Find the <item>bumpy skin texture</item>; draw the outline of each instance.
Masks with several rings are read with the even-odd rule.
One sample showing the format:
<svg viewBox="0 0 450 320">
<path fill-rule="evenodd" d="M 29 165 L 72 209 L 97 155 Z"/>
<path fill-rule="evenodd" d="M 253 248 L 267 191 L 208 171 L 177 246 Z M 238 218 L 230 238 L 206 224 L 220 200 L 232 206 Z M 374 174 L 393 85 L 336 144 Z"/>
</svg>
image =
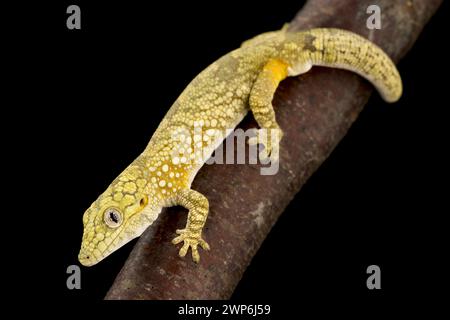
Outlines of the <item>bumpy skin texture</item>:
<svg viewBox="0 0 450 320">
<path fill-rule="evenodd" d="M 173 241 L 174 245 L 183 242 L 179 256 L 184 256 L 191 247 L 194 262 L 199 262 L 198 245 L 207 250 L 210 248 L 201 235 L 209 210 L 208 200 L 201 194 L 189 188 L 197 172 L 224 138 L 224 130 L 234 128 L 251 109 L 260 128 L 268 130 L 270 138 L 260 139 L 260 134 L 248 143 L 264 143 L 265 149 L 259 156 L 270 157 L 271 161 L 278 161 L 278 143 L 282 136 L 282 132 L 277 123 L 271 101 L 279 83 L 287 76 L 295 76 L 308 71 L 314 65 L 341 68 L 354 71 L 366 78 L 375 86 L 386 101 L 393 102 L 400 97 L 402 90 L 401 80 L 395 65 L 382 50 L 369 41 L 353 33 L 336 29 L 314 29 L 297 33 L 289 33 L 284 30 L 262 34 L 244 43 L 241 48 L 231 52 L 210 65 L 194 79 L 175 102 L 162 121 L 143 153 L 115 179 L 105 192 L 92 205 L 83 216 L 84 232 L 79 258 L 82 264 L 88 266 L 95 264 L 129 241 L 139 236 L 157 217 L 163 206 L 181 205 L 189 210 L 186 228 L 177 231 L 178 235 Z"/>
</svg>

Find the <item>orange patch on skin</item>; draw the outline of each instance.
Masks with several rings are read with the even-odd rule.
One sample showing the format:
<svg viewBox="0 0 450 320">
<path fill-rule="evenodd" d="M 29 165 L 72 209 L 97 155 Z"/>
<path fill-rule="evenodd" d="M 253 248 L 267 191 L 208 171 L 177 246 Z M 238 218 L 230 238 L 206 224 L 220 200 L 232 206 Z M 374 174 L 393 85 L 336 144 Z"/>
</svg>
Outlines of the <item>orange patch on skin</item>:
<svg viewBox="0 0 450 320">
<path fill-rule="evenodd" d="M 264 67 L 264 71 L 268 72 L 271 76 L 271 77 L 274 81 L 275 82 L 279 82 L 286 78 L 288 74 L 288 64 L 280 60 L 276 59 L 270 59 Z"/>
</svg>

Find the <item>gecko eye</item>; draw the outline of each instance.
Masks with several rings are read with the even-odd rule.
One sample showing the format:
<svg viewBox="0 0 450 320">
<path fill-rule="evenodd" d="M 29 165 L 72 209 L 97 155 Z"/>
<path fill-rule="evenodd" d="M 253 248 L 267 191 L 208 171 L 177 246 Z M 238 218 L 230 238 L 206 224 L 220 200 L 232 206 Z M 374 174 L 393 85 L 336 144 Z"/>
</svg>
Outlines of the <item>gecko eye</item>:
<svg viewBox="0 0 450 320">
<path fill-rule="evenodd" d="M 122 216 L 120 212 L 120 211 L 115 208 L 109 208 L 105 210 L 104 217 L 104 221 L 108 226 L 112 228 L 116 228 L 120 226 L 122 222 Z"/>
<path fill-rule="evenodd" d="M 145 195 L 141 198 L 140 203 L 141 210 L 143 208 L 147 205 L 148 201 L 148 197 Z"/>
</svg>

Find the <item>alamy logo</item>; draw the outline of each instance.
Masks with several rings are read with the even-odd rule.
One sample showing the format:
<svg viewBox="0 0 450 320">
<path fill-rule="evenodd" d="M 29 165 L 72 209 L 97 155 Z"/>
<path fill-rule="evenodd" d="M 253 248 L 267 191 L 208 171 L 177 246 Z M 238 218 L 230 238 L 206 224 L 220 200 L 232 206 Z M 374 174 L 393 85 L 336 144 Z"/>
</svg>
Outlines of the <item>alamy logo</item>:
<svg viewBox="0 0 450 320">
<path fill-rule="evenodd" d="M 201 125 L 196 120 L 193 130 L 190 130 L 185 127 L 179 127 L 172 132 L 172 140 L 176 142 L 170 154 L 173 165 L 184 164 L 222 164 L 257 164 L 259 159 L 261 164 L 271 166 L 263 166 L 260 170 L 261 175 L 275 175 L 279 169 L 279 144 L 278 131 L 275 129 L 251 129 L 247 130 L 237 129 L 217 129 L 211 128 L 204 130 Z M 265 146 L 271 145 L 271 154 L 267 156 Z M 255 139 L 257 135 L 259 139 Z M 216 143 L 220 143 L 217 147 Z"/>
<path fill-rule="evenodd" d="M 376 29 L 381 29 L 381 10 L 379 6 L 377 5 L 371 5 L 367 7 L 366 13 L 371 15 L 367 18 L 366 23 L 366 27 L 371 30 Z"/>
<path fill-rule="evenodd" d="M 368 278 L 366 282 L 367 288 L 370 290 L 377 289 L 381 289 L 381 274 L 380 267 L 376 265 L 371 265 L 366 269 L 367 274 L 371 274 Z"/>
<path fill-rule="evenodd" d="M 80 30 L 81 28 L 81 11 L 79 6 L 75 5 L 71 5 L 67 8 L 66 13 L 71 15 L 67 18 L 66 25 L 69 30 L 71 30 L 75 29 Z"/>
<path fill-rule="evenodd" d="M 79 266 L 77 265 L 71 265 L 67 267 L 66 273 L 69 274 L 69 275 L 66 281 L 66 285 L 69 290 L 77 289 L 81 289 L 81 271 Z"/>
</svg>

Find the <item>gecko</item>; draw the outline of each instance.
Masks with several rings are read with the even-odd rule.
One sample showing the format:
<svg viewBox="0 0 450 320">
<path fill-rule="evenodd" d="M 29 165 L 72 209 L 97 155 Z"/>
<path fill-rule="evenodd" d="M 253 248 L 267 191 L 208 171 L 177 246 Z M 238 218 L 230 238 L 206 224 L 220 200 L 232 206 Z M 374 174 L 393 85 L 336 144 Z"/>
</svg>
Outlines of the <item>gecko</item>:
<svg viewBox="0 0 450 320">
<path fill-rule="evenodd" d="M 250 110 L 258 126 L 255 136 L 247 142 L 264 146 L 259 156 L 278 162 L 278 147 L 284 133 L 277 123 L 272 101 L 279 83 L 288 76 L 296 76 L 308 72 L 314 65 L 351 70 L 371 82 L 384 100 L 390 103 L 397 101 L 402 93 L 402 82 L 395 65 L 383 50 L 365 38 L 349 31 L 330 28 L 318 28 L 297 32 L 289 32 L 285 26 L 280 30 L 264 33 L 244 42 L 241 47 L 225 55 L 210 65 L 194 78 L 172 105 L 154 133 L 145 149 L 107 188 L 84 213 L 82 243 L 78 258 L 82 265 L 91 267 L 133 239 L 140 236 L 157 218 L 162 208 L 178 205 L 188 209 L 187 221 L 184 229 L 176 230 L 177 235 L 172 241 L 174 245 L 182 244 L 178 255 L 184 257 L 190 248 L 193 261 L 199 263 L 199 247 L 207 251 L 211 248 L 201 235 L 210 209 L 208 199 L 198 191 L 191 189 L 191 184 L 198 171 L 224 139 L 221 131 L 235 128 Z M 201 152 L 195 150 L 196 146 L 201 147 Z M 200 134 L 195 128 L 201 128 Z"/>
</svg>

